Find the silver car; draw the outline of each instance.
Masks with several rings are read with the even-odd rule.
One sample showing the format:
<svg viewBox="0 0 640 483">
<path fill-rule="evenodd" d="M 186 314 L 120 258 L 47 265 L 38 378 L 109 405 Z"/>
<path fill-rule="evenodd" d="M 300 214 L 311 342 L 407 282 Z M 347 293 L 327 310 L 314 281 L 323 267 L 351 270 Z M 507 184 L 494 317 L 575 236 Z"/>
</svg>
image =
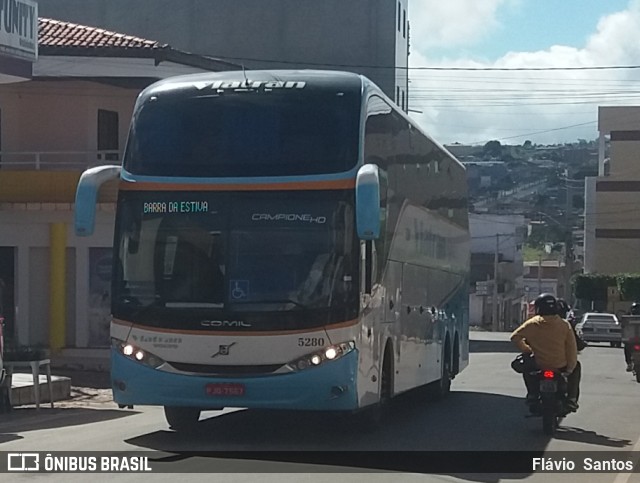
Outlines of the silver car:
<svg viewBox="0 0 640 483">
<path fill-rule="evenodd" d="M 616 315 L 609 313 L 602 313 L 588 312 L 583 315 L 580 321 L 576 326 L 577 333 L 587 342 L 609 342 L 612 347 L 621 347 L 622 343 L 622 335 L 620 323 Z"/>
</svg>

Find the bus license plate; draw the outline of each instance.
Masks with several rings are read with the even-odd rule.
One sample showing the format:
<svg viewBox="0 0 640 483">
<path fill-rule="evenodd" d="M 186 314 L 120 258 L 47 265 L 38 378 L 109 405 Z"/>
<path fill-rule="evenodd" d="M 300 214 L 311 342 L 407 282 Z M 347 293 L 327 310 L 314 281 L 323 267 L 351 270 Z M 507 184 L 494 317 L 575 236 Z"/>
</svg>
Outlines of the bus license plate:
<svg viewBox="0 0 640 483">
<path fill-rule="evenodd" d="M 550 392 L 556 392 L 557 388 L 557 382 L 553 380 L 544 380 L 540 382 L 540 391 L 543 392 L 549 393 Z"/>
<path fill-rule="evenodd" d="M 245 390 L 244 384 L 234 383 L 211 383 L 206 385 L 205 389 L 208 396 L 229 397 L 235 397 L 244 396 Z"/>
</svg>

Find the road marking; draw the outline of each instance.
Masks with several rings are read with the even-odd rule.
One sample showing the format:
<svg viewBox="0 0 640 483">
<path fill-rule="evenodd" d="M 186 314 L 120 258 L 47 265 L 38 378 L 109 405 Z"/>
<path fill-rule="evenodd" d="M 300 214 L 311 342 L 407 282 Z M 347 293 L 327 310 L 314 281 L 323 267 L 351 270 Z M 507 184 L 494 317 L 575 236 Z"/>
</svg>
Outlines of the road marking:
<svg viewBox="0 0 640 483">
<path fill-rule="evenodd" d="M 631 451 L 631 453 L 637 455 L 632 459 L 634 468 L 639 464 L 640 456 L 638 453 L 640 450 L 640 439 L 638 439 L 635 444 Z M 613 483 L 627 483 L 631 477 L 634 473 L 619 473 L 616 477 Z"/>
</svg>

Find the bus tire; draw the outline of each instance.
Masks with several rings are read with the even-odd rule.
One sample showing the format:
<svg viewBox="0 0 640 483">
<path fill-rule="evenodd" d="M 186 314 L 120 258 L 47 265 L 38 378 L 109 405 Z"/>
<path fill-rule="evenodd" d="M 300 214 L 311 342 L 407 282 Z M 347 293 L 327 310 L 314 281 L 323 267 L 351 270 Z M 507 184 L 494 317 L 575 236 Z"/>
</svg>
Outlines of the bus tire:
<svg viewBox="0 0 640 483">
<path fill-rule="evenodd" d="M 453 352 L 452 369 L 452 379 L 460 373 L 460 347 L 458 334 L 456 334 L 454 338 Z"/>
<path fill-rule="evenodd" d="M 185 407 L 179 407 L 165 406 L 164 409 L 165 417 L 171 429 L 179 432 L 193 429 L 196 425 L 198 423 L 201 411 L 199 408 Z"/>
<path fill-rule="evenodd" d="M 370 430 L 379 426 L 385 417 L 389 407 L 393 393 L 393 353 L 390 342 L 386 347 L 380 379 L 380 398 L 378 402 L 359 411 L 355 415 L 357 424 L 361 429 Z"/>
<path fill-rule="evenodd" d="M 428 392 L 431 400 L 440 400 L 445 398 L 450 392 L 451 382 L 453 376 L 452 367 L 451 347 L 448 336 L 445 343 L 443 359 L 441 367 L 441 375 L 440 379 L 428 385 Z"/>
</svg>

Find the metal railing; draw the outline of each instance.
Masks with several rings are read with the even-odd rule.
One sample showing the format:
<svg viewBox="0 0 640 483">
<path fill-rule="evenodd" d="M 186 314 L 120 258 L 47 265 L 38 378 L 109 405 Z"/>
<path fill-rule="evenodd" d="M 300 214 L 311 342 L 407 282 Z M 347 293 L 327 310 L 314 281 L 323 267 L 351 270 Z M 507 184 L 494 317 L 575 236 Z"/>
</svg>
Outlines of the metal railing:
<svg viewBox="0 0 640 483">
<path fill-rule="evenodd" d="M 108 164 L 121 164 L 122 152 L 115 150 L 98 150 L 95 151 L 0 151 L 0 169 L 13 170 L 47 170 L 51 171 L 60 170 L 84 170 L 91 167 Z"/>
</svg>

